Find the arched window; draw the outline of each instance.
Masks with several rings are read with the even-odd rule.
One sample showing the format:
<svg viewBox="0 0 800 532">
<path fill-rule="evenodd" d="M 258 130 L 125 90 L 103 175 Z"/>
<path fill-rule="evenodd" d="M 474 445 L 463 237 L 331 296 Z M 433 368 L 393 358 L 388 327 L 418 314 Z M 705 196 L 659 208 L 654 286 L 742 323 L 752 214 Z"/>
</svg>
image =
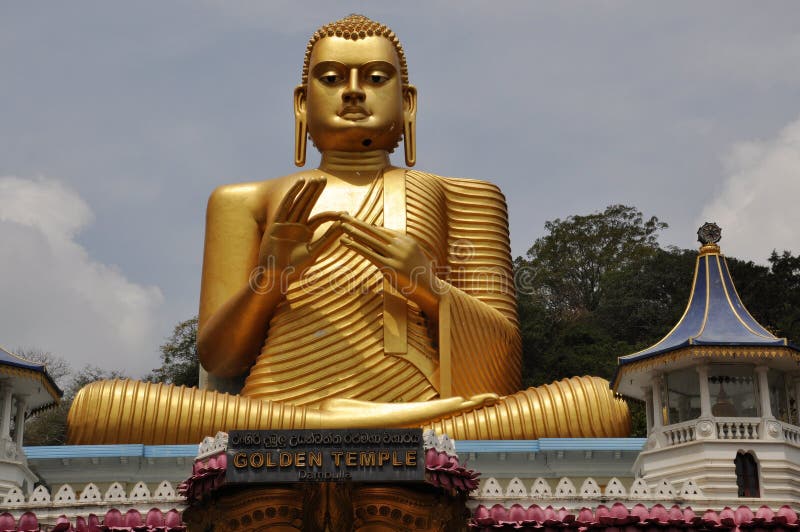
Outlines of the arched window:
<svg viewBox="0 0 800 532">
<path fill-rule="evenodd" d="M 759 482 L 758 465 L 753 454 L 738 452 L 735 461 L 735 467 L 739 497 L 760 497 Z"/>
</svg>

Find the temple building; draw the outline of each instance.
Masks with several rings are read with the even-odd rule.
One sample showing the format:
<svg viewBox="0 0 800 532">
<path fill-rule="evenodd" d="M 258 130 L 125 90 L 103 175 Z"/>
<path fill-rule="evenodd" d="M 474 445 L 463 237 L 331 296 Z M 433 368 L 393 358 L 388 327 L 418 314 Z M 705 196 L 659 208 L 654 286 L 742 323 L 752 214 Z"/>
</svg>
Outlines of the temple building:
<svg viewBox="0 0 800 532">
<path fill-rule="evenodd" d="M 797 407 L 800 396 L 800 348 L 774 335 L 751 316 L 740 299 L 718 244 L 719 228 L 707 223 L 699 232 L 703 244 L 698 255 L 689 303 L 681 319 L 663 339 L 647 349 L 621 357 L 612 386 L 617 393 L 646 402 L 648 439 L 634 466 L 634 473 L 651 485 L 664 481 L 679 483 L 691 479 L 707 494 L 726 499 L 738 497 L 760 498 L 772 501 L 800 500 L 800 455 L 797 445 L 800 440 L 800 419 Z"/>
</svg>

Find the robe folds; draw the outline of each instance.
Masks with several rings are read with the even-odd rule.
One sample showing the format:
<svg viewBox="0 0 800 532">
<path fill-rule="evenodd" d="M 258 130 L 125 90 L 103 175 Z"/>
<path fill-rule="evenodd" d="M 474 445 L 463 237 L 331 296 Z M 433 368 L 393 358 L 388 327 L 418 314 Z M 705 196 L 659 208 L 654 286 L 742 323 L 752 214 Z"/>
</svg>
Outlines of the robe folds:
<svg viewBox="0 0 800 532">
<path fill-rule="evenodd" d="M 310 406 L 332 397 L 382 402 L 415 402 L 453 395 L 470 396 L 481 392 L 510 393 L 519 389 L 521 349 L 517 323 L 505 201 L 497 187 L 481 181 L 450 179 L 415 171 L 405 171 L 403 183 L 392 183 L 380 176 L 373 183 L 355 217 L 375 226 L 385 226 L 384 196 L 405 192 L 405 212 L 400 218 L 406 227 L 392 227 L 414 237 L 433 261 L 436 275 L 446 283 L 440 307 L 439 327 L 432 326 L 416 305 L 396 293 L 387 296 L 383 273 L 363 256 L 337 243 L 312 265 L 301 280 L 293 283 L 271 319 L 263 348 L 245 381 L 242 396 Z M 405 353 L 388 353 L 385 344 L 386 297 L 401 298 L 400 312 L 405 312 Z M 398 223 L 387 220 L 387 228 Z"/>
</svg>

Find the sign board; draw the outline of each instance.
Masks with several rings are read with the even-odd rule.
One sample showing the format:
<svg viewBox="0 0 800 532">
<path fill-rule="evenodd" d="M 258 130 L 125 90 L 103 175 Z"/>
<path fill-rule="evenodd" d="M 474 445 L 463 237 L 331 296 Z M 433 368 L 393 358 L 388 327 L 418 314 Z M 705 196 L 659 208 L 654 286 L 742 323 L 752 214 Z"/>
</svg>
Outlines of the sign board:
<svg viewBox="0 0 800 532">
<path fill-rule="evenodd" d="M 425 460 L 421 429 L 345 429 L 335 430 L 231 430 L 228 439 L 226 483 L 330 482 L 335 481 L 386 482 L 423 481 Z"/>
</svg>

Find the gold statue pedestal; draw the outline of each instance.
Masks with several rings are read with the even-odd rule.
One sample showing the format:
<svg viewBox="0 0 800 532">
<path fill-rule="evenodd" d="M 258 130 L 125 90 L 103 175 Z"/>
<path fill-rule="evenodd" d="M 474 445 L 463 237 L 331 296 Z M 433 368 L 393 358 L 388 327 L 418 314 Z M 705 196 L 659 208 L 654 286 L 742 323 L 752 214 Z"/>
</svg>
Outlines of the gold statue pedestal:
<svg viewBox="0 0 800 532">
<path fill-rule="evenodd" d="M 469 514 L 466 504 L 469 492 L 477 488 L 477 473 L 460 465 L 453 445 L 447 436 L 437 437 L 433 431 L 367 431 L 351 430 L 326 433 L 311 431 L 234 431 L 230 440 L 240 443 L 247 439 L 247 446 L 228 445 L 228 436 L 223 433 L 205 440 L 194 464 L 192 476 L 181 485 L 181 492 L 188 498 L 189 506 L 182 516 L 190 532 L 239 532 L 260 530 L 279 531 L 430 531 L 453 532 L 466 531 Z M 405 445 L 398 436 L 417 433 L 419 440 Z M 341 434 L 359 436 L 359 441 L 342 443 Z M 324 435 L 326 443 L 315 446 L 313 437 L 318 443 Z M 416 474 L 421 478 L 417 481 L 404 480 Z M 307 479 L 300 482 L 285 482 L 292 478 Z M 397 477 L 397 481 L 385 480 L 387 475 Z M 265 478 L 275 478 L 275 482 L 258 481 Z M 318 480 L 332 477 L 337 481 Z M 277 438 L 286 436 L 280 443 Z"/>
</svg>

